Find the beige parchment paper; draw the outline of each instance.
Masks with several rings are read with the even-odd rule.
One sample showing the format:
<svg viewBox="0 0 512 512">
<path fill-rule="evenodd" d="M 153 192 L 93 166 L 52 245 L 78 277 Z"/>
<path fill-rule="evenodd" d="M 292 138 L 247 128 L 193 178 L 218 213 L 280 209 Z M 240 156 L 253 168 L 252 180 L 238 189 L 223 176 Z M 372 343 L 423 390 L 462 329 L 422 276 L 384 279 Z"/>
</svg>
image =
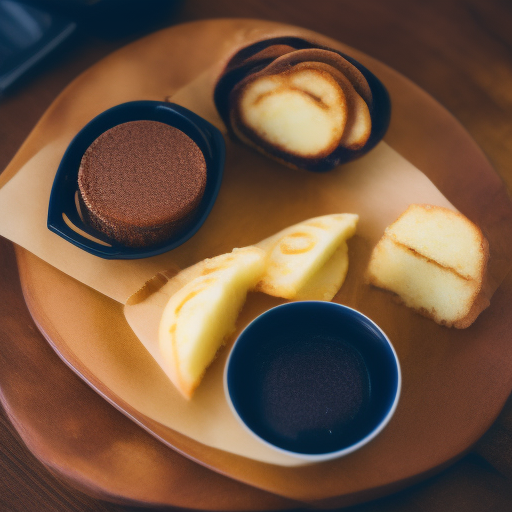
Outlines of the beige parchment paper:
<svg viewBox="0 0 512 512">
<path fill-rule="evenodd" d="M 411 203 L 428 203 L 454 208 L 425 175 L 383 142 L 362 158 L 323 175 L 288 169 L 247 148 L 227 140 L 227 156 L 224 180 L 216 203 L 208 219 L 195 236 L 177 249 L 153 258 L 131 261 L 104 260 L 84 252 L 49 231 L 46 222 L 49 194 L 58 164 L 71 139 L 86 122 L 107 108 L 126 101 L 141 99 L 162 100 L 167 97 L 201 115 L 224 131 L 213 105 L 211 94 L 214 82 L 226 59 L 236 46 L 258 38 L 275 29 L 270 23 L 266 29 L 238 30 L 233 22 L 228 36 L 219 31 L 201 36 L 208 42 L 208 53 L 193 47 L 185 63 L 182 58 L 188 35 L 179 27 L 173 28 L 173 48 L 166 46 L 167 31 L 157 33 L 104 59 L 72 83 L 50 108 L 6 171 L 0 194 L 0 234 L 25 248 L 63 272 L 116 301 L 123 303 L 157 273 L 172 268 L 185 268 L 203 259 L 256 243 L 288 226 L 319 215 L 348 212 L 361 215 L 357 234 L 349 243 L 349 276 L 354 290 L 363 285 L 363 273 L 372 248 L 388 225 Z M 264 447 L 238 424 L 227 407 L 222 387 L 223 366 L 235 334 L 211 367 L 192 401 L 186 402 L 178 393 L 170 393 L 166 406 L 141 411 L 157 421 L 206 445 L 257 460 L 283 465 L 295 465 L 301 462 Z M 156 331 L 160 314 L 166 299 L 165 292 L 156 292 L 143 302 L 125 307 L 126 318 L 144 346 L 165 372 L 157 346 Z M 238 331 L 258 314 L 281 301 L 258 294 L 251 294 L 238 322 Z M 127 389 L 114 390 L 126 403 L 140 402 Z M 297 29 L 298 36 L 308 34 Z"/>
</svg>

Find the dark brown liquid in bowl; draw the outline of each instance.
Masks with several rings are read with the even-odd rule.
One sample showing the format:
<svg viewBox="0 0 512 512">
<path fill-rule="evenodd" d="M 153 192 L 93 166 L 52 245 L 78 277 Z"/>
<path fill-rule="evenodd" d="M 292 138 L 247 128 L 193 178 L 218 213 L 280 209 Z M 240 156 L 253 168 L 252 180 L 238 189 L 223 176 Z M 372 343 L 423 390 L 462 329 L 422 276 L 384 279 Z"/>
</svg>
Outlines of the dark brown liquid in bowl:
<svg viewBox="0 0 512 512">
<path fill-rule="evenodd" d="M 260 399 L 258 406 L 270 429 L 283 438 L 306 441 L 308 437 L 328 436 L 338 435 L 351 429 L 352 424 L 364 410 L 369 398 L 369 380 L 367 370 L 361 355 L 353 346 L 338 340 L 320 337 L 301 339 L 292 338 L 277 346 L 261 364 Z"/>
<path fill-rule="evenodd" d="M 306 333 L 297 333 L 282 337 L 278 340 L 263 342 L 259 351 L 255 354 L 247 380 L 248 392 L 246 396 L 247 403 L 252 403 L 247 411 L 249 424 L 258 435 L 271 443 L 288 450 L 304 453 L 324 453 L 338 450 L 355 443 L 368 428 L 368 410 L 370 402 L 370 376 L 363 357 L 353 345 L 340 338 Z"/>
</svg>

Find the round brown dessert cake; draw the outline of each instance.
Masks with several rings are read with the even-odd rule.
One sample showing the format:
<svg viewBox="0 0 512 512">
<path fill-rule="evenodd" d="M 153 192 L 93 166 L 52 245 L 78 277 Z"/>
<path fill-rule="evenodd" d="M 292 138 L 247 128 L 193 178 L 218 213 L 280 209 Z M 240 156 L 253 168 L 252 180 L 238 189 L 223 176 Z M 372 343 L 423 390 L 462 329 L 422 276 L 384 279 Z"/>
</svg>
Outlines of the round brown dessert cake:
<svg viewBox="0 0 512 512">
<path fill-rule="evenodd" d="M 78 176 L 79 200 L 84 221 L 121 244 L 132 247 L 143 247 L 159 243 L 183 231 L 193 221 L 204 192 L 206 183 L 206 163 L 202 152 L 195 142 L 180 130 L 160 122 L 143 120 L 129 122 L 118 125 L 101 134 L 88 148 L 82 158 Z"/>
</svg>

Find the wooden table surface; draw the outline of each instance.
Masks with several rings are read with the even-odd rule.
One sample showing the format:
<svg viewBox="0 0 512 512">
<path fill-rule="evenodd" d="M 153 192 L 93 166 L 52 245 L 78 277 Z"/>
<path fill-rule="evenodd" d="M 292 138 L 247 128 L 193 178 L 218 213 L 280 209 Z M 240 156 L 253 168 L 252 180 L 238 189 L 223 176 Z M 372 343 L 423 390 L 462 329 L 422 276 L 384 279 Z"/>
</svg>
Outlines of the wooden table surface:
<svg viewBox="0 0 512 512">
<path fill-rule="evenodd" d="M 420 2 L 405 0 L 325 0 L 284 2 L 257 0 L 186 0 L 177 13 L 164 22 L 168 25 L 199 19 L 222 17 L 246 17 L 268 19 L 303 26 L 339 40 L 384 62 L 416 83 L 448 109 L 461 123 L 481 147 L 510 190 L 512 186 L 512 4 L 509 0 L 427 0 Z M 444 472 L 412 488 L 376 502 L 355 507 L 360 512 L 449 510 L 454 511 L 512 510 L 512 403 L 510 399 L 500 418 L 472 452 Z M 64 87 L 76 76 L 107 54 L 128 42 L 130 38 L 106 39 L 83 30 L 69 47 L 28 82 L 0 102 L 0 169 L 4 169 L 43 112 Z M 0 511 L 120 511 L 134 509 L 93 499 L 68 487 L 53 476 L 29 453 L 4 413 L 0 410 Z M 0 239 L 2 261 L 11 261 L 14 257 L 10 243 Z M 2 275 L 1 280 L 19 288 L 17 273 Z M 31 322 L 27 312 L 21 304 L 18 313 L 24 322 Z M 4 315 L 0 318 L 15 331 L 16 322 Z"/>
</svg>

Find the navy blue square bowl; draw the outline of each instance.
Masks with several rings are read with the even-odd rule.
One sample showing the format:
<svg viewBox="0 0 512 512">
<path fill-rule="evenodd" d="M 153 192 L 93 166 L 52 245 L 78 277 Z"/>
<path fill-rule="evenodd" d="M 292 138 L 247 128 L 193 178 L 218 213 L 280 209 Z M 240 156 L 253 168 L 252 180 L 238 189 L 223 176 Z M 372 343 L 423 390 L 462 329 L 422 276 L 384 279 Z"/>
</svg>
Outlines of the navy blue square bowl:
<svg viewBox="0 0 512 512">
<path fill-rule="evenodd" d="M 384 332 L 370 319 L 358 311 L 336 303 L 313 301 L 304 301 L 284 304 L 265 312 L 248 325 L 236 340 L 225 367 L 224 384 L 227 400 L 234 414 L 247 429 L 261 441 L 274 449 L 309 462 L 324 461 L 342 456 L 361 448 L 378 435 L 388 423 L 397 407 L 401 386 L 401 371 L 396 352 Z"/>
<path fill-rule="evenodd" d="M 56 174 L 51 192 L 48 212 L 47 225 L 49 229 L 76 246 L 96 256 L 108 259 L 134 259 L 150 257 L 172 250 L 185 242 L 197 232 L 208 216 L 216 200 L 221 184 L 225 159 L 225 145 L 223 137 L 218 129 L 196 114 L 176 104 L 152 101 L 136 101 L 121 104 L 103 112 L 92 120 L 77 134 L 68 147 L 62 159 Z M 159 244 L 144 248 L 133 248 L 122 245 L 84 223 L 78 211 L 77 201 L 78 187 L 77 180 L 81 159 L 87 149 L 102 133 L 119 124 L 139 120 L 150 120 L 165 123 L 182 131 L 196 143 L 204 155 L 207 169 L 207 179 L 205 191 L 193 224 L 184 232 Z"/>
</svg>

